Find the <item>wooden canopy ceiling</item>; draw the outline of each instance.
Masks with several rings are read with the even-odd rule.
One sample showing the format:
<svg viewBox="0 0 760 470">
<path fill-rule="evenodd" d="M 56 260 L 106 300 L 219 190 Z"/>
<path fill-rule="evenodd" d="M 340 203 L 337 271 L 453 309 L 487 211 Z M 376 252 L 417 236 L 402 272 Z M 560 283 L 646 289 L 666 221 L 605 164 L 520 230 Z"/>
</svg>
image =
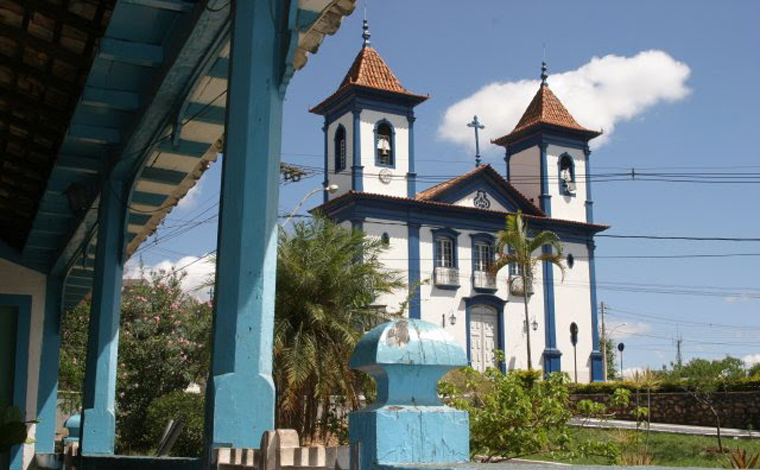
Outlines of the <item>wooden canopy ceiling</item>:
<svg viewBox="0 0 760 470">
<path fill-rule="evenodd" d="M 85 82 L 98 40 L 102 37 L 111 16 L 115 0 L 0 0 L 0 239 L 12 247 L 21 250 L 29 233 L 40 201 L 46 189 L 47 181 Z"/>
</svg>

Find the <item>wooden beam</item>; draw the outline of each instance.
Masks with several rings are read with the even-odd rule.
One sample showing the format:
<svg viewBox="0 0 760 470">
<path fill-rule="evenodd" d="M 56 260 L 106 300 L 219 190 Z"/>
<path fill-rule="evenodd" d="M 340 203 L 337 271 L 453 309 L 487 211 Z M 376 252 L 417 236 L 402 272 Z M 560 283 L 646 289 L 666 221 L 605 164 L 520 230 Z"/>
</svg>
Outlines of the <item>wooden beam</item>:
<svg viewBox="0 0 760 470">
<path fill-rule="evenodd" d="M 82 69 L 88 69 L 90 64 L 90 58 L 83 56 L 60 45 L 49 42 L 32 35 L 26 31 L 10 26 L 6 24 L 0 23 L 0 37 L 4 37 L 20 43 L 44 53 L 49 54 L 54 58 L 68 63 Z"/>
</svg>

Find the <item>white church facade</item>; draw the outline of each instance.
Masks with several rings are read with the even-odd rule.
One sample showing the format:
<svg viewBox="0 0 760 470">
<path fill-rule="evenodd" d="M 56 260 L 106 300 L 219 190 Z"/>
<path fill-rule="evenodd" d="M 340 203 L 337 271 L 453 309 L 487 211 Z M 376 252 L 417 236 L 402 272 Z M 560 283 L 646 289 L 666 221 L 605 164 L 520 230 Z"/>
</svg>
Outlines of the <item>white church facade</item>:
<svg viewBox="0 0 760 470">
<path fill-rule="evenodd" d="M 489 165 L 478 165 L 473 171 L 418 192 L 414 160 L 414 108 L 429 97 L 412 93 L 405 89 L 368 40 L 365 24 L 365 43 L 337 91 L 310 111 L 324 116 L 324 185 L 338 184 L 336 193 L 325 192 L 325 201 L 317 210 L 341 224 L 358 228 L 388 245 L 380 259 L 386 267 L 403 274 L 409 288 L 378 299 L 376 303 L 393 313 L 409 298 L 405 315 L 441 325 L 466 347 L 471 365 L 480 371 L 492 365 L 506 370 L 527 368 L 526 339 L 529 328 L 533 363 L 547 372 L 562 371 L 581 382 L 602 381 L 602 358 L 599 348 L 594 256 L 594 235 L 608 227 L 594 224 L 589 173 L 589 141 L 600 133 L 580 127 L 549 88 L 543 73 L 541 86 L 514 131 L 492 142 L 506 149 L 505 166 L 501 172 Z M 550 229 L 560 237 L 566 266 L 564 278 L 559 268 L 544 264 L 537 268 L 528 303 L 531 320 L 525 325 L 524 300 L 517 284 L 509 286 L 514 270 L 502 269 L 494 279 L 489 270 L 495 258 L 495 235 L 505 227 L 506 216 L 521 209 L 531 234 Z M 577 328 L 577 345 L 571 342 L 571 328 Z M 504 361 L 497 362 L 496 350 L 504 351 Z"/>
</svg>

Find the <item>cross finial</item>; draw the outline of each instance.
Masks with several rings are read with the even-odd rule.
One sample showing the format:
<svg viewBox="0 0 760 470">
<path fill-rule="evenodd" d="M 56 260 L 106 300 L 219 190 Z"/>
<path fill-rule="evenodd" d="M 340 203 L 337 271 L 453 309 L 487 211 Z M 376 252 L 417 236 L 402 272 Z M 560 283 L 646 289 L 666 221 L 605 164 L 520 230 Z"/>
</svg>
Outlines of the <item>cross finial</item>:
<svg viewBox="0 0 760 470">
<path fill-rule="evenodd" d="M 475 115 L 472 122 L 468 123 L 467 126 L 473 128 L 475 133 L 475 137 L 476 153 L 475 157 L 476 159 L 476 167 L 479 167 L 481 163 L 481 157 L 479 151 L 479 130 L 483 129 L 486 127 L 480 123 L 478 119 L 477 115 Z"/>
<path fill-rule="evenodd" d="M 363 40 L 363 46 L 371 45 L 370 44 L 370 39 L 371 35 L 369 31 L 369 27 L 367 17 L 366 10 L 367 12 L 366 5 L 365 3 L 364 9 L 364 13 L 363 26 L 362 25 L 363 32 L 362 36 Z"/>
<path fill-rule="evenodd" d="M 545 61 L 542 61 L 541 74 L 541 85 L 543 86 L 547 85 L 546 80 L 548 78 L 547 71 L 547 65 Z"/>
</svg>

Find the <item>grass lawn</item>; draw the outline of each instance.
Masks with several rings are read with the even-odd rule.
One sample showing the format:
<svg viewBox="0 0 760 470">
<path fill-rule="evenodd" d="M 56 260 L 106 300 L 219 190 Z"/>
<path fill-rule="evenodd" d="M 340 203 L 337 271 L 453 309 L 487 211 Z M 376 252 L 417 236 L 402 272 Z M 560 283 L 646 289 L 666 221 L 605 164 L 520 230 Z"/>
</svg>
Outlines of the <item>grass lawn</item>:
<svg viewBox="0 0 760 470">
<path fill-rule="evenodd" d="M 717 455 L 717 438 L 709 437 L 652 432 L 649 436 L 649 453 L 653 458 L 652 465 L 683 467 L 687 466 L 696 467 L 728 467 L 727 457 Z M 623 442 L 634 431 L 591 429 L 577 429 L 573 438 L 583 442 L 590 440 L 613 440 L 617 442 Z M 760 439 L 743 439 L 723 438 L 723 444 L 726 449 L 742 448 L 755 453 L 760 453 Z M 554 459 L 547 456 L 535 456 L 532 458 L 577 464 L 611 464 L 608 459 L 602 458 Z"/>
</svg>

